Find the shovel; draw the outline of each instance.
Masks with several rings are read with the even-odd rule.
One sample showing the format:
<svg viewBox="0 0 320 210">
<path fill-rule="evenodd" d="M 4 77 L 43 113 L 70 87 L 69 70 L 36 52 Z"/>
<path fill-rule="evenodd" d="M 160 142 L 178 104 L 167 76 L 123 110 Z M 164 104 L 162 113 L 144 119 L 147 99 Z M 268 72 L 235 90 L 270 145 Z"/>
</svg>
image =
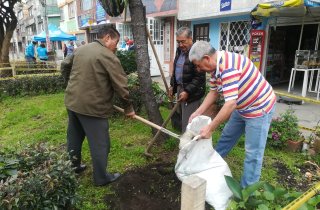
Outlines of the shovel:
<svg viewBox="0 0 320 210">
<path fill-rule="evenodd" d="M 146 149 L 145 148 L 145 153 L 143 153 L 147 156 L 152 157 L 153 155 L 149 152 L 152 146 L 160 134 L 161 130 L 158 130 L 158 131 L 153 138 L 149 143 Z M 179 106 L 180 106 L 180 102 L 177 102 L 171 111 L 168 117 L 162 125 L 162 127 L 165 127 L 170 120 L 173 115 L 176 111 Z"/>
<path fill-rule="evenodd" d="M 174 133 L 169 130 L 166 129 L 156 124 L 141 117 L 137 115 L 135 115 L 134 118 L 154 128 L 175 138 L 180 139 L 180 135 Z M 118 111 L 124 113 L 124 110 L 123 109 L 119 107 L 114 105 L 113 107 Z"/>
</svg>

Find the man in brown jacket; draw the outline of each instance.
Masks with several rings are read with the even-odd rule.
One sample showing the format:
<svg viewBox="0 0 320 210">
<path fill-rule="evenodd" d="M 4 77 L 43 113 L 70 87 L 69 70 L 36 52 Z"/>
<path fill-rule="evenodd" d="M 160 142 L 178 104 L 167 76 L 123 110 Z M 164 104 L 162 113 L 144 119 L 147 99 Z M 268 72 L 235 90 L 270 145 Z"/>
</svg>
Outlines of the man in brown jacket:
<svg viewBox="0 0 320 210">
<path fill-rule="evenodd" d="M 110 143 L 108 117 L 113 110 L 112 99 L 115 91 L 122 101 L 127 116 L 134 117 L 135 113 L 129 99 L 129 94 L 127 86 L 127 78 L 119 60 L 114 53 L 115 53 L 120 36 L 118 31 L 113 26 L 103 26 L 98 33 L 98 39 L 91 43 L 80 47 L 71 55 L 66 58 L 61 64 L 61 71 L 68 83 L 65 93 L 65 103 L 67 110 L 69 119 L 67 133 L 67 149 L 73 159 L 72 161 L 75 168 L 75 172 L 79 173 L 85 170 L 86 166 L 81 164 L 81 150 L 83 141 L 86 135 L 89 144 L 93 167 L 93 177 L 95 185 L 102 186 L 115 181 L 120 175 L 119 173 L 111 174 L 106 171 L 110 147 Z"/>
</svg>

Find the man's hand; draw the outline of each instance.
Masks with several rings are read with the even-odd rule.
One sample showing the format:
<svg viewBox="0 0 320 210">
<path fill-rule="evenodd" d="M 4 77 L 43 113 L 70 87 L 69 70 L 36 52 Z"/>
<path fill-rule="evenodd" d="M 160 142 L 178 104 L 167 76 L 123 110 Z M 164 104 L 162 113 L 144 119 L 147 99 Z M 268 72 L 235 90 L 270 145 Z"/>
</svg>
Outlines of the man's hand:
<svg viewBox="0 0 320 210">
<path fill-rule="evenodd" d="M 201 114 L 196 113 L 198 112 L 193 112 L 195 113 L 192 113 L 190 117 L 189 118 L 188 124 L 189 122 L 190 124 L 192 120 L 196 117 L 200 115 Z"/>
<path fill-rule="evenodd" d="M 199 138 L 204 138 L 206 139 L 211 138 L 213 130 L 212 132 L 212 130 L 210 124 L 204 127 L 200 130 L 200 135 L 201 137 Z"/>
<path fill-rule="evenodd" d="M 184 91 L 180 93 L 179 96 L 178 101 L 182 101 L 183 102 L 187 100 L 189 95 L 186 91 Z"/>
<path fill-rule="evenodd" d="M 126 117 L 133 118 L 135 117 L 135 112 L 134 111 L 126 114 L 125 113 Z"/>
<path fill-rule="evenodd" d="M 168 95 L 170 100 L 172 101 L 173 99 L 173 88 L 172 85 L 169 89 Z"/>
</svg>

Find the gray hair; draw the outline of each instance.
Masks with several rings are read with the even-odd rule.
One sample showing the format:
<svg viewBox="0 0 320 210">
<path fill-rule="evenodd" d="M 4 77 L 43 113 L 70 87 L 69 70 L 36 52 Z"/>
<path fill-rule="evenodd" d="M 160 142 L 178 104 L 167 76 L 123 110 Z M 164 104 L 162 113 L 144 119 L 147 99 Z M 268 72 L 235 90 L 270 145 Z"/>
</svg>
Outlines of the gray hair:
<svg viewBox="0 0 320 210">
<path fill-rule="evenodd" d="M 182 27 L 178 29 L 176 33 L 176 36 L 181 36 L 183 34 L 188 38 L 192 38 L 192 32 L 190 28 L 186 27 Z"/>
<path fill-rule="evenodd" d="M 216 49 L 209 44 L 211 43 L 204 41 L 196 41 L 198 42 L 194 43 L 189 52 L 189 60 L 192 61 L 199 61 L 206 55 L 213 55 L 216 51 Z"/>
</svg>

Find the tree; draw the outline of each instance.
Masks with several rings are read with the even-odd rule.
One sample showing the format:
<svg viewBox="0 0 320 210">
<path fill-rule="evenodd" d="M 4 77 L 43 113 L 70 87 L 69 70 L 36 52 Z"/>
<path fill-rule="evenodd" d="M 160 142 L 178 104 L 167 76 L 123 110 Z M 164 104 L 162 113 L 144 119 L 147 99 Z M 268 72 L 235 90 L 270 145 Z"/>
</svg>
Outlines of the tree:
<svg viewBox="0 0 320 210">
<path fill-rule="evenodd" d="M 149 120 L 159 125 L 163 124 L 163 120 L 159 110 L 159 108 L 152 90 L 152 82 L 150 72 L 150 62 L 148 52 L 148 45 L 146 27 L 146 17 L 145 8 L 143 5 L 141 0 L 129 0 L 129 7 L 131 16 L 131 20 L 134 40 L 136 48 L 135 47 L 136 55 L 136 60 L 138 72 L 138 75 L 140 83 L 140 90 L 142 94 L 144 103 L 146 108 Z M 155 130 L 152 131 L 155 133 Z"/>
<path fill-rule="evenodd" d="M 149 120 L 159 125 L 162 125 L 163 121 L 162 117 L 160 113 L 159 108 L 152 90 L 152 82 L 150 72 L 150 64 L 148 52 L 148 45 L 146 27 L 146 15 L 145 8 L 141 0 L 99 0 L 104 8 L 108 15 L 113 17 L 118 16 L 123 12 L 126 5 L 129 4 L 133 34 L 135 45 L 136 60 L 140 85 L 140 89 L 148 116 Z M 165 135 L 162 135 L 159 139 L 164 139 Z M 155 134 L 157 130 L 153 129 L 153 133 Z"/>
<path fill-rule="evenodd" d="M 13 35 L 15 29 L 17 25 L 17 18 L 14 11 L 14 5 L 18 2 L 20 2 L 20 0 L 0 0 L 0 66 L 4 63 L 9 63 L 9 53 L 10 41 Z"/>
</svg>

